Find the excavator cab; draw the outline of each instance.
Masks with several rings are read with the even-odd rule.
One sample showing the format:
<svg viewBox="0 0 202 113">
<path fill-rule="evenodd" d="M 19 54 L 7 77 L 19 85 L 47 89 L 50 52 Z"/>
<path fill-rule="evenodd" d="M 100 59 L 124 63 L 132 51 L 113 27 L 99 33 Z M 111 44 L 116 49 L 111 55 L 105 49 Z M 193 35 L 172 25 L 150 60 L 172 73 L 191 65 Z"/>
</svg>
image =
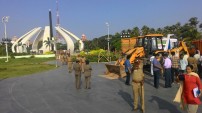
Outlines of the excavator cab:
<svg viewBox="0 0 202 113">
<path fill-rule="evenodd" d="M 150 57 L 155 53 L 162 53 L 164 52 L 163 47 L 163 40 L 162 42 L 163 35 L 161 34 L 147 34 L 149 35 L 145 35 L 145 36 L 140 38 L 137 43 L 141 43 L 143 48 L 144 48 L 144 52 L 145 54 L 143 59 L 144 59 L 143 61 L 144 65 L 144 69 L 148 70 L 147 69 L 147 68 L 149 69 L 151 64 Z"/>
<path fill-rule="evenodd" d="M 146 37 L 144 38 L 143 39 L 142 44 L 144 48 L 146 54 L 145 55 L 146 58 L 150 55 L 148 54 L 155 53 L 163 52 L 163 40 L 162 42 L 163 35 L 161 34 L 149 34 L 144 36 Z"/>
</svg>

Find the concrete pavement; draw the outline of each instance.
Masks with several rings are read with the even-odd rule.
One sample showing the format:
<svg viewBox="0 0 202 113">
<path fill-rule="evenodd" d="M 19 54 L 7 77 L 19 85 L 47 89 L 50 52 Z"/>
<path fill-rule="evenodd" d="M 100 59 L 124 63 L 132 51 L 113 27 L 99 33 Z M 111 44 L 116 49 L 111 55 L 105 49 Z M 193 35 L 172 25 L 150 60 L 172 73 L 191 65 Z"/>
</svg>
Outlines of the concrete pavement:
<svg viewBox="0 0 202 113">
<path fill-rule="evenodd" d="M 125 79 L 119 79 L 111 80 L 99 75 L 104 75 L 105 69 L 104 63 L 91 63 L 93 68 L 91 83 L 92 83 L 92 88 L 88 90 L 84 88 L 84 84 L 82 84 L 82 88 L 79 90 L 75 89 L 74 77 L 73 73 L 69 74 L 67 71 L 67 66 L 59 64 L 60 66 L 59 68 L 45 72 L 30 75 L 16 78 L 5 79 L 0 81 L 0 113 L 140 113 L 140 111 L 132 111 L 133 105 L 132 86 L 126 86 L 124 83 Z M 184 113 L 180 109 L 177 103 L 172 102 L 178 87 L 175 83 L 172 88 L 163 88 L 164 84 L 163 80 L 160 81 L 160 88 L 156 90 L 153 86 L 153 77 L 146 75 L 145 84 L 145 101 L 146 113 Z M 198 113 L 202 113 L 202 107 L 199 105 Z M 83 75 L 81 80 L 84 81 Z"/>
</svg>

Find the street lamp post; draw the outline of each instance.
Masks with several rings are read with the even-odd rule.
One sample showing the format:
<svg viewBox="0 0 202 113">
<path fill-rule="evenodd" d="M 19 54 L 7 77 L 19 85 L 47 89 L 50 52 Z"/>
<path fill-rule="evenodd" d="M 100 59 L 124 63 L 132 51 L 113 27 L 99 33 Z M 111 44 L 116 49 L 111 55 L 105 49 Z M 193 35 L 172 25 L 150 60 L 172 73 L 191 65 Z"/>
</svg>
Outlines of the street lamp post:
<svg viewBox="0 0 202 113">
<path fill-rule="evenodd" d="M 107 39 L 108 43 L 108 51 L 110 54 L 109 43 L 109 39 L 110 41 L 109 34 L 109 23 L 107 22 L 106 21 L 108 35 Z"/>
<path fill-rule="evenodd" d="M 107 39 L 108 45 L 108 56 L 109 54 L 110 56 L 110 52 L 109 41 L 110 40 L 109 33 L 109 24 L 110 23 L 106 22 L 108 35 Z M 109 61 L 111 61 L 111 59 L 109 59 L 109 55 L 108 57 Z"/>
<path fill-rule="evenodd" d="M 2 19 L 2 23 L 4 23 L 4 28 L 5 28 L 4 32 L 5 30 L 4 35 L 4 39 L 2 39 L 3 43 L 4 41 L 6 45 L 6 52 L 7 60 L 4 62 L 8 62 L 9 61 L 8 58 L 8 45 L 9 39 L 7 38 L 6 25 L 7 21 L 8 23 L 9 16 L 4 16 Z"/>
</svg>

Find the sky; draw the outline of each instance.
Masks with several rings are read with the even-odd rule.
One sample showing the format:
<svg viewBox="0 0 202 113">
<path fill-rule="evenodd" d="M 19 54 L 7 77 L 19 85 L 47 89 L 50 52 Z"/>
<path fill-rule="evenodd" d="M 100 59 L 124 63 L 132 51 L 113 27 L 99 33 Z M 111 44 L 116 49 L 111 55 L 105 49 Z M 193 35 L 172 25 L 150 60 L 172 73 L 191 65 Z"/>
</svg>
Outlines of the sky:
<svg viewBox="0 0 202 113">
<path fill-rule="evenodd" d="M 74 34 L 80 38 L 82 34 L 85 34 L 88 39 L 98 38 L 102 36 L 107 35 L 108 29 L 106 23 L 107 21 L 109 24 L 109 33 L 113 35 L 117 32 L 120 32 L 125 29 L 131 29 L 137 26 L 137 27 L 142 28 L 142 26 L 146 25 L 153 28 L 162 28 L 168 25 L 172 25 L 178 22 L 182 24 L 186 23 L 192 17 L 197 17 L 201 24 L 202 22 L 202 0 L 58 0 L 59 8 L 60 22 L 60 26 L 66 29 Z M 49 8 L 52 12 L 52 18 L 54 27 L 56 24 L 56 0 L 0 0 L 0 18 L 6 16 L 10 16 L 9 20 L 7 24 L 7 34 L 9 38 L 15 36 L 19 37 L 23 35 L 34 28 L 38 27 L 42 27 L 44 29 L 45 26 L 49 25 Z M 0 21 L 0 40 L 4 35 L 4 24 Z"/>
</svg>

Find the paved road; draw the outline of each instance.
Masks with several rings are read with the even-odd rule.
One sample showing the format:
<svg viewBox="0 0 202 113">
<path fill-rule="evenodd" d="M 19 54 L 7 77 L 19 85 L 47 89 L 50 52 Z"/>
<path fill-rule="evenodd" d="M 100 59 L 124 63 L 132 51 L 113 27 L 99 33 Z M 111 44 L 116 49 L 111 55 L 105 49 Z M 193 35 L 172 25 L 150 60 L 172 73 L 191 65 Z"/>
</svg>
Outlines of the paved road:
<svg viewBox="0 0 202 113">
<path fill-rule="evenodd" d="M 67 73 L 67 66 L 65 65 L 59 67 L 59 68 L 45 72 L 16 78 L 5 79 L 0 81 L 0 113 L 134 113 L 134 111 L 131 111 L 133 107 L 133 103 L 132 90 L 131 86 L 126 86 L 123 79 L 110 80 L 102 76 L 105 70 L 104 63 L 92 63 L 93 70 L 92 85 L 92 89 L 88 90 L 84 88 L 83 83 L 81 90 L 76 90 L 74 83 L 74 78 L 73 74 Z M 146 76 L 145 85 L 145 95 L 146 113 L 184 113 L 179 109 L 178 104 L 172 102 L 172 100 L 178 87 L 176 83 L 172 88 L 168 89 L 163 88 L 163 80 L 160 81 L 160 87 L 158 90 L 153 87 L 153 78 L 149 76 Z M 202 113 L 202 107 L 200 106 L 197 113 Z M 136 113 L 140 113 L 140 111 L 136 111 Z"/>
</svg>

